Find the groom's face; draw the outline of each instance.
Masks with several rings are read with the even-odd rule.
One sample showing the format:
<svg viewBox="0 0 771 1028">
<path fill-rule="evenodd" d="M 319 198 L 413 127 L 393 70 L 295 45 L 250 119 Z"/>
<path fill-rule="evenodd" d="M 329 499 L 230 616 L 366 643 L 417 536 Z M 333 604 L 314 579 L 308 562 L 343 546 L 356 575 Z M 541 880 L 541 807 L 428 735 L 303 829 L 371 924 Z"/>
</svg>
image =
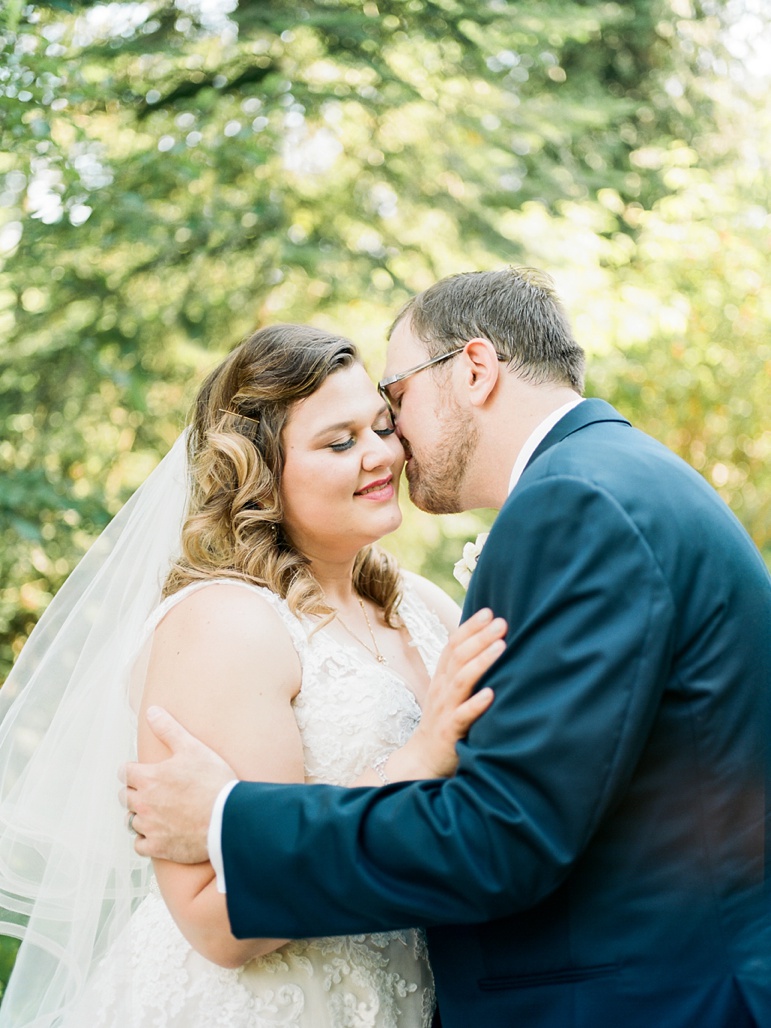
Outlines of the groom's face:
<svg viewBox="0 0 771 1028">
<path fill-rule="evenodd" d="M 394 403 L 397 431 L 404 445 L 407 458 L 405 469 L 411 500 L 421 509 L 431 513 L 452 513 L 467 509 L 462 496 L 466 469 L 475 449 L 477 433 L 472 420 L 460 406 L 454 391 L 455 387 L 452 365 L 457 358 L 450 358 L 435 368 L 429 368 L 408 376 L 388 389 Z M 385 378 L 404 373 L 426 361 L 430 357 L 421 341 L 413 332 L 406 317 L 394 329 L 388 347 Z"/>
</svg>

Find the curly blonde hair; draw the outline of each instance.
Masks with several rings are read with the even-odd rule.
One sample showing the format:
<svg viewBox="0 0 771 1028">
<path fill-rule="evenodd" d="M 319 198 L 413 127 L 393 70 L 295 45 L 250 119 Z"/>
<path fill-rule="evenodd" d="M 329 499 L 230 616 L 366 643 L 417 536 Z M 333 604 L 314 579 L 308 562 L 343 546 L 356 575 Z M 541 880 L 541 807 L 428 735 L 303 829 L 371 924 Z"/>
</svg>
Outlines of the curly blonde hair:
<svg viewBox="0 0 771 1028">
<path fill-rule="evenodd" d="M 286 600 L 293 612 L 330 618 L 334 613 L 312 573 L 308 559 L 295 548 L 282 530 L 283 513 L 280 490 L 284 459 L 282 433 L 295 403 L 315 392 L 330 374 L 361 361 L 355 345 L 345 338 L 310 327 L 287 324 L 260 329 L 238 347 L 207 377 L 192 407 L 188 450 L 192 479 L 191 500 L 182 531 L 182 552 L 165 582 L 164 597 L 193 582 L 214 578 L 231 578 L 265 586 Z M 353 584 L 358 594 L 382 608 L 387 623 L 395 627 L 402 580 L 395 560 L 380 548 L 372 544 L 361 549 L 354 563 Z"/>
</svg>

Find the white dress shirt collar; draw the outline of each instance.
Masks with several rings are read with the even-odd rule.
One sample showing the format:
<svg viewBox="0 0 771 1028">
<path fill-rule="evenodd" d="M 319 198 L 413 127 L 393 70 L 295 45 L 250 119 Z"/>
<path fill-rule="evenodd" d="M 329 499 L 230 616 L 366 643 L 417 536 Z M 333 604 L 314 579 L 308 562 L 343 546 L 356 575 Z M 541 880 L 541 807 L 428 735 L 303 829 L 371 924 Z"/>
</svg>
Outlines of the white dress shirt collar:
<svg viewBox="0 0 771 1028">
<path fill-rule="evenodd" d="M 518 482 L 529 460 L 541 442 L 555 425 L 571 410 L 583 401 L 582 397 L 567 403 L 554 411 L 538 424 L 525 442 L 516 459 L 509 482 L 508 493 L 510 494 Z"/>
</svg>

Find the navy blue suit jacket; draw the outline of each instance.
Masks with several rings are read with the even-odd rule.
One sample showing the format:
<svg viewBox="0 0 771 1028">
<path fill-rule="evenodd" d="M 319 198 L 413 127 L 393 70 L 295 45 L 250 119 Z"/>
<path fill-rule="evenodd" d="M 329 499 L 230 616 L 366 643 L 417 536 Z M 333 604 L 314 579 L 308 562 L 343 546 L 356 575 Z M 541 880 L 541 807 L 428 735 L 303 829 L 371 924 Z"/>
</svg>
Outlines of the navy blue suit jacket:
<svg viewBox="0 0 771 1028">
<path fill-rule="evenodd" d="M 450 780 L 399 784 L 375 790 L 239 783 L 224 808 L 223 843 L 230 916 L 235 935 L 279 937 L 350 933 L 426 924 L 444 1028 L 478 1025 L 520 1028 L 734 1028 L 771 1024 L 771 815 L 771 578 L 757 550 L 729 509 L 699 475 L 657 442 L 635 430 L 605 402 L 589 399 L 566 415 L 543 441 L 496 519 L 469 588 L 464 614 L 486 605 L 509 621 L 506 652 L 486 676 L 496 700 L 461 745 L 458 773 Z"/>
</svg>

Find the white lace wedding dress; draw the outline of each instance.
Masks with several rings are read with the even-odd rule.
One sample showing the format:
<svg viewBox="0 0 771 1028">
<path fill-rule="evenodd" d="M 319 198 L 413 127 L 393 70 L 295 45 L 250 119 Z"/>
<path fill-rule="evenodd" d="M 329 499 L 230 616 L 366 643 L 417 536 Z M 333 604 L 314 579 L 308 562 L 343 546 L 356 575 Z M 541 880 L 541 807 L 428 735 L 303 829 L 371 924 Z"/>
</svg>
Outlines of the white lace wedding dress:
<svg viewBox="0 0 771 1028">
<path fill-rule="evenodd" d="M 297 940 L 238 969 L 223 969 L 209 962 L 192 949 L 174 924 L 154 881 L 150 892 L 132 917 L 121 941 L 102 963 L 76 1008 L 62 1023 L 62 1028 L 357 1028 L 429 1028 L 435 999 L 423 932 L 416 929 L 364 935 Z M 306 782 L 350 785 L 378 756 L 403 746 L 415 728 L 421 712 L 413 694 L 400 677 L 367 657 L 354 643 L 345 646 L 322 629 L 309 636 L 310 622 L 292 615 L 284 601 L 266 589 L 243 584 L 245 588 L 257 589 L 280 615 L 291 636 L 302 665 L 302 685 L 293 705 L 303 744 Z M 400 613 L 428 670 L 432 673 L 447 636 L 444 628 L 407 583 Z M 166 600 L 151 619 L 154 627 L 171 607 L 196 589 L 211 586 L 210 582 L 191 585 Z"/>
</svg>

